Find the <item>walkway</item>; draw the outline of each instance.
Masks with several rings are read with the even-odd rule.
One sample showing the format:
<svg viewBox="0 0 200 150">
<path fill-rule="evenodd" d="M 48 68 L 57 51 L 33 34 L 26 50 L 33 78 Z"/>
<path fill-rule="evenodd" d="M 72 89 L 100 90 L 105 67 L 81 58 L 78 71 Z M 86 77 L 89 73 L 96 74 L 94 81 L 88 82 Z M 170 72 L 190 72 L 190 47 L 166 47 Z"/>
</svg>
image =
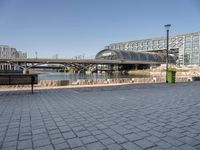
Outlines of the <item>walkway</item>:
<svg viewBox="0 0 200 150">
<path fill-rule="evenodd" d="M 39 90 L 33 96 L 28 91 L 0 92 L 0 149 L 7 150 L 21 149 L 32 150 L 59 150 L 63 149 L 84 150 L 96 150 L 101 149 L 118 150 L 122 149 L 131 150 L 141 150 L 145 149 L 152 150 L 160 150 L 164 149 L 171 150 L 187 150 L 200 149 L 200 81 L 193 83 L 181 83 L 173 85 L 159 84 L 133 85 L 126 85 L 114 87 L 84 88 L 77 89 Z"/>
</svg>

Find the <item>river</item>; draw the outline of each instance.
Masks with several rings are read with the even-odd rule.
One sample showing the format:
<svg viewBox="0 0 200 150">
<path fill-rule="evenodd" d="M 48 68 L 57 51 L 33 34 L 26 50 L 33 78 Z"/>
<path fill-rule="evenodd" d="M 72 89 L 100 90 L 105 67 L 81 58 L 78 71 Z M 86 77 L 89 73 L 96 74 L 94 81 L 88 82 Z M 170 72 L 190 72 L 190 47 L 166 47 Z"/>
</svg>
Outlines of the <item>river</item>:
<svg viewBox="0 0 200 150">
<path fill-rule="evenodd" d="M 101 73 L 85 74 L 81 73 L 77 74 L 72 73 L 56 72 L 38 72 L 39 76 L 38 77 L 39 81 L 42 80 L 70 80 L 75 81 L 79 79 L 98 79 L 115 78 L 126 78 L 137 77 L 133 75 L 121 75 L 117 74 L 109 75 L 111 74 Z"/>
</svg>

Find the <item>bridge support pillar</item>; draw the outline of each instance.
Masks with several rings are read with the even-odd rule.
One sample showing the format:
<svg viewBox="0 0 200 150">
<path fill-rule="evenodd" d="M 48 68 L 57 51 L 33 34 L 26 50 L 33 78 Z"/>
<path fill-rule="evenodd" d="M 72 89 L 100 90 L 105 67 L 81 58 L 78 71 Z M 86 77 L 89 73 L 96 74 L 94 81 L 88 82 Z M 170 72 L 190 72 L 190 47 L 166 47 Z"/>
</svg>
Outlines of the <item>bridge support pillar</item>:
<svg viewBox="0 0 200 150">
<path fill-rule="evenodd" d="M 26 68 L 23 69 L 23 74 L 29 74 L 29 70 Z"/>
<path fill-rule="evenodd" d="M 135 70 L 138 70 L 138 65 L 135 65 Z"/>
</svg>

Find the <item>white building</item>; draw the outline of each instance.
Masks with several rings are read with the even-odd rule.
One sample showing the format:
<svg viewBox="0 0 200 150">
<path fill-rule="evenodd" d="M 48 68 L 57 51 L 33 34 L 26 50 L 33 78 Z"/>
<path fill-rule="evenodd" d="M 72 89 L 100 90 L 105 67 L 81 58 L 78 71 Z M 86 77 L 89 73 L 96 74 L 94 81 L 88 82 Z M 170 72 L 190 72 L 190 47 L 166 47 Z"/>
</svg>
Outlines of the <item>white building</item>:
<svg viewBox="0 0 200 150">
<path fill-rule="evenodd" d="M 16 48 L 10 47 L 6 45 L 0 45 L 0 58 L 5 58 L 9 59 L 18 58 L 27 58 L 27 54 L 21 51 L 17 51 Z"/>
<path fill-rule="evenodd" d="M 0 45 L 0 59 L 7 59 L 22 58 L 27 58 L 27 53 L 25 53 L 21 51 L 17 51 L 16 48 L 10 47 L 6 45 Z M 0 70 L 17 70 L 17 67 L 12 64 L 5 63 L 1 63 L 0 66 Z"/>
</svg>

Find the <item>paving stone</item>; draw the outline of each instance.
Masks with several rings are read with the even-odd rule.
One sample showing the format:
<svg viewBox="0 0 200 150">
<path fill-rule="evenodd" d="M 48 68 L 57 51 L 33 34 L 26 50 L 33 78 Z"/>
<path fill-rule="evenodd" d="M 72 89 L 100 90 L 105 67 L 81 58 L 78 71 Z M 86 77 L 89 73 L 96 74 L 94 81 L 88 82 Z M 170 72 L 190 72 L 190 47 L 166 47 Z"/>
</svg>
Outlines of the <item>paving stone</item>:
<svg viewBox="0 0 200 150">
<path fill-rule="evenodd" d="M 27 140 L 23 141 L 19 141 L 18 144 L 18 149 L 21 149 L 32 148 L 32 141 L 30 140 Z"/>
<path fill-rule="evenodd" d="M 109 145 L 115 143 L 115 141 L 110 138 L 108 138 L 106 139 L 100 140 L 102 144 L 103 143 L 105 145 Z"/>
<path fill-rule="evenodd" d="M 102 131 L 98 130 L 94 130 L 90 132 L 94 135 L 102 134 Z"/>
<path fill-rule="evenodd" d="M 184 145 L 177 147 L 180 148 L 182 150 L 198 150 L 198 149 L 192 146 L 185 144 Z"/>
<path fill-rule="evenodd" d="M 68 132 L 64 132 L 63 135 L 65 139 L 69 139 L 74 138 L 77 136 L 73 133 L 75 132 L 70 131 Z"/>
<path fill-rule="evenodd" d="M 165 137 L 161 139 L 163 139 L 163 140 L 174 146 L 179 146 L 184 144 L 185 143 L 181 142 L 180 141 L 173 138 L 167 137 Z"/>
<path fill-rule="evenodd" d="M 72 138 L 74 139 L 70 139 L 66 141 L 68 142 L 70 147 L 73 148 L 79 147 L 84 145 L 79 138 Z"/>
<path fill-rule="evenodd" d="M 32 132 L 33 134 L 37 134 L 46 133 L 46 130 L 43 128 L 39 128 L 41 129 L 32 130 Z"/>
<path fill-rule="evenodd" d="M 76 133 L 78 137 L 82 137 L 91 135 L 92 134 L 88 131 L 82 131 L 80 132 L 76 132 Z"/>
<path fill-rule="evenodd" d="M 57 129 L 52 129 L 54 130 L 48 130 L 48 133 L 51 134 L 59 134 L 61 132 Z"/>
<path fill-rule="evenodd" d="M 165 149 L 170 150 L 183 149 L 200 149 L 200 137 L 199 98 L 200 82 L 194 82 L 190 83 L 179 83 L 171 85 L 161 84 L 129 85 L 120 86 L 91 88 L 71 89 L 38 90 L 34 95 L 27 94 L 26 91 L 14 91 L 4 92 L 0 91 L 0 110 L 7 108 L 3 111 L 0 111 L 0 149 L 59 149 L 65 148 L 68 149 L 92 149 L 96 148 L 103 149 L 120 149 L 121 145 L 125 149 Z"/>
<path fill-rule="evenodd" d="M 148 148 L 148 150 L 164 150 L 164 149 L 158 146 L 153 146 L 155 147 Z M 170 148 L 171 148 L 171 147 L 170 146 Z M 165 150 L 166 150 L 166 149 L 165 148 Z M 169 150 L 170 150 L 170 149 L 169 148 Z M 179 150 L 180 150 L 180 149 L 179 148 Z"/>
<path fill-rule="evenodd" d="M 150 148 L 156 146 L 155 144 L 145 139 L 143 139 L 141 140 L 135 141 L 134 143 L 138 145 L 144 149 Z"/>
<path fill-rule="evenodd" d="M 172 147 L 172 145 L 164 141 L 160 141 L 156 142 L 156 145 L 164 149 L 166 149 Z"/>
<path fill-rule="evenodd" d="M 9 142 L 4 142 L 2 146 L 4 148 L 13 147 L 17 147 L 17 141 L 11 141 Z"/>
<path fill-rule="evenodd" d="M 186 136 L 184 134 L 172 131 L 165 133 L 167 135 L 172 137 L 173 138 L 177 138 L 175 139 L 180 138 Z"/>
<path fill-rule="evenodd" d="M 71 150 L 88 150 L 86 147 L 82 146 L 80 147 L 78 147 Z"/>
<path fill-rule="evenodd" d="M 54 150 L 53 146 L 51 145 L 45 145 L 47 146 L 43 146 L 35 148 L 35 150 Z"/>
<path fill-rule="evenodd" d="M 188 131 L 189 132 L 186 132 L 182 133 L 186 136 L 193 138 L 199 135 L 196 133 L 192 133 Z"/>
<path fill-rule="evenodd" d="M 33 137 L 33 141 L 40 140 L 40 139 L 44 139 L 48 138 L 48 134 L 44 133 L 40 134 L 33 135 L 32 139 Z"/>
<path fill-rule="evenodd" d="M 131 133 L 131 131 L 121 126 L 117 125 L 109 127 L 111 128 L 116 132 L 122 135 L 126 134 Z"/>
<path fill-rule="evenodd" d="M 128 142 L 121 145 L 127 150 L 142 150 L 142 148 L 141 148 L 135 144 L 131 142 Z"/>
<path fill-rule="evenodd" d="M 79 139 L 85 144 L 87 144 L 92 143 L 97 141 L 97 139 L 95 137 L 91 136 L 85 136 L 87 137 L 83 137 Z"/>
<path fill-rule="evenodd" d="M 22 136 L 19 135 L 18 139 L 19 137 L 19 141 L 30 140 L 32 139 L 32 136 L 30 135 L 22 135 L 24 136 L 20 135 Z"/>
<path fill-rule="evenodd" d="M 52 139 L 61 138 L 64 136 L 62 134 L 58 133 L 56 134 L 51 134 L 48 136 Z"/>
<path fill-rule="evenodd" d="M 154 130 L 150 130 L 149 132 L 148 130 L 148 133 L 157 137 L 161 138 L 167 136 L 164 134 Z"/>
<path fill-rule="evenodd" d="M 184 137 L 177 139 L 187 144 L 192 146 L 199 145 L 200 143 L 200 141 L 193 138 L 187 137 L 186 136 Z"/>
<path fill-rule="evenodd" d="M 87 149 L 90 150 L 101 150 L 105 149 L 105 146 L 99 142 L 94 142 L 96 143 L 93 143 L 86 145 Z"/>
<path fill-rule="evenodd" d="M 50 141 L 47 139 L 41 139 L 39 140 L 33 141 L 33 143 L 34 147 L 38 147 L 45 146 L 50 144 Z"/>
<path fill-rule="evenodd" d="M 112 144 L 105 146 L 110 150 L 121 150 L 122 148 L 123 147 L 119 144 L 114 143 L 116 144 Z"/>
<path fill-rule="evenodd" d="M 95 135 L 96 138 L 99 139 L 99 140 L 108 138 L 108 135 L 104 134 L 98 134 L 100 135 Z"/>
<path fill-rule="evenodd" d="M 102 124 L 99 124 L 95 126 L 97 127 L 97 128 L 101 130 L 106 129 L 107 129 L 107 126 L 106 126 Z"/>
<path fill-rule="evenodd" d="M 154 143 L 155 143 L 161 140 L 161 139 L 155 136 L 151 136 L 144 138 L 146 139 Z"/>
<path fill-rule="evenodd" d="M 116 132 L 110 129 L 103 129 L 105 130 L 101 130 L 106 134 L 109 135 L 109 136 L 117 134 Z"/>
<path fill-rule="evenodd" d="M 59 127 L 59 129 L 62 133 L 67 132 L 69 132 L 71 129 L 67 126 L 63 126 Z M 56 127 L 55 129 L 57 129 Z"/>
<path fill-rule="evenodd" d="M 10 147 L 2 147 L 1 150 L 14 150 L 18 148 L 16 146 L 12 146 Z"/>
<path fill-rule="evenodd" d="M 199 150 L 200 148 L 200 144 L 198 145 L 196 145 L 195 148 Z"/>
<path fill-rule="evenodd" d="M 182 150 L 180 148 L 173 146 L 166 149 L 167 150 Z"/>
<path fill-rule="evenodd" d="M 55 144 L 64 143 L 65 142 L 64 138 L 54 138 L 56 139 L 51 139 L 52 143 Z"/>
<path fill-rule="evenodd" d="M 3 141 L 8 142 L 13 141 L 17 141 L 18 137 L 19 136 L 6 136 L 5 140 Z"/>
<path fill-rule="evenodd" d="M 25 150 L 35 150 L 32 148 L 25 148 L 27 149 L 22 149 Z M 21 149 L 20 148 L 20 150 L 21 150 Z"/>
<path fill-rule="evenodd" d="M 86 130 L 85 127 L 81 126 L 80 125 L 80 124 L 75 123 L 70 126 L 72 126 L 72 130 L 76 132 L 78 132 Z"/>
<path fill-rule="evenodd" d="M 119 143 L 123 143 L 128 141 L 128 139 L 124 138 L 124 137 L 118 134 L 116 134 L 109 137 L 112 138 L 115 142 Z"/>
<path fill-rule="evenodd" d="M 69 146 L 66 142 L 62 142 L 64 143 L 54 144 L 54 146 L 55 150 L 62 150 L 70 148 L 69 147 Z"/>
<path fill-rule="evenodd" d="M 139 135 L 134 133 L 132 133 L 130 134 L 125 135 L 126 138 L 131 141 L 136 141 L 141 139 L 144 138 Z"/>
</svg>

